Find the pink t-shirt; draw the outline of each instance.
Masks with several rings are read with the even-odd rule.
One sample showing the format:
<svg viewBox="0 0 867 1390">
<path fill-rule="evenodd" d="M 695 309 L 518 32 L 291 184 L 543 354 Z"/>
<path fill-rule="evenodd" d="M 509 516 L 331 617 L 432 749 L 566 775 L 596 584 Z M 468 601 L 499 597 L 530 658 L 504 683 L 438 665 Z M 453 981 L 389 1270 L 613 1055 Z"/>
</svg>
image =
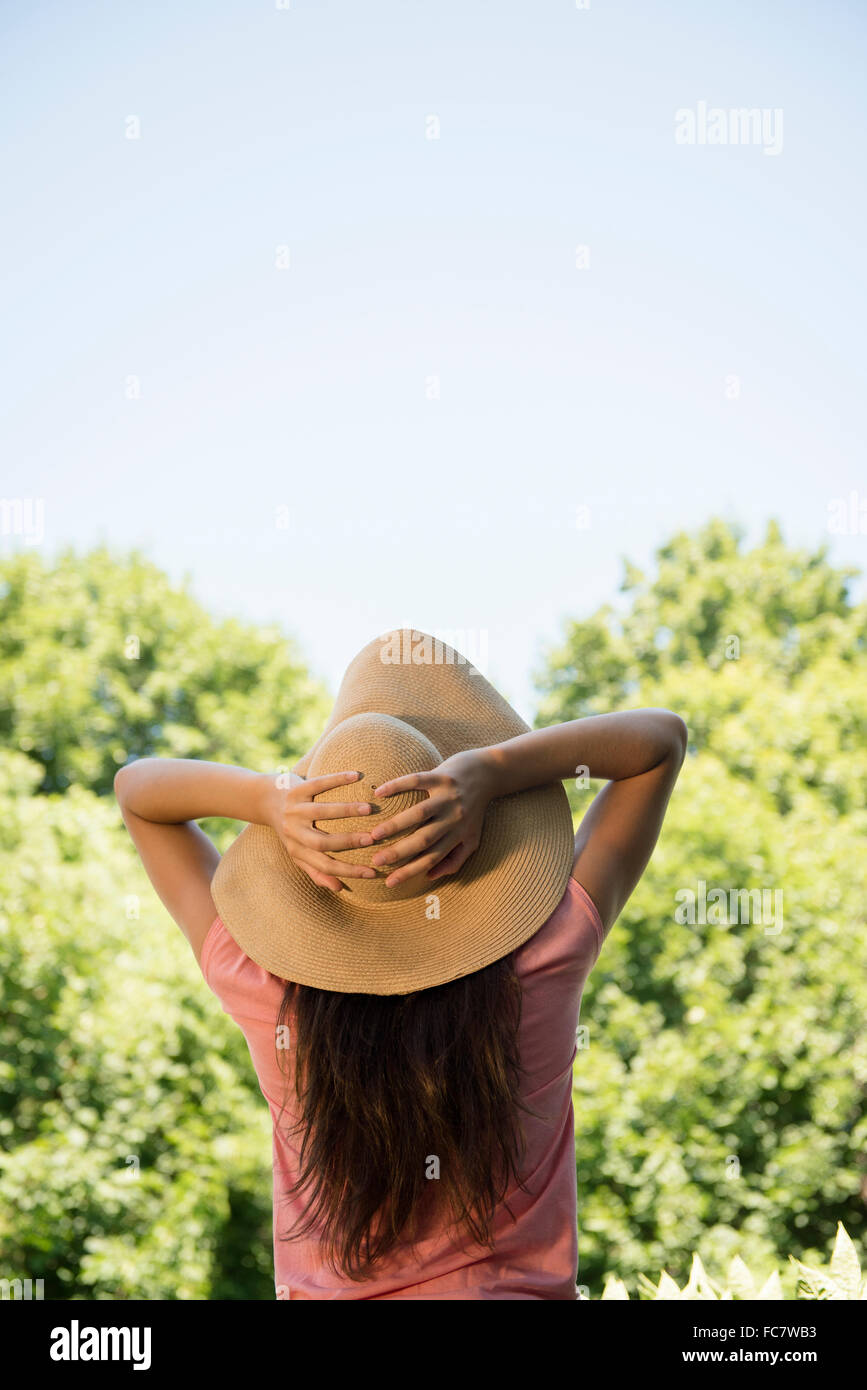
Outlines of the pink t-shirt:
<svg viewBox="0 0 867 1390">
<path fill-rule="evenodd" d="M 587 892 L 570 877 L 562 902 L 535 935 L 515 952 L 515 967 L 524 987 L 519 1045 L 525 1073 L 521 1095 L 545 1120 L 521 1114 L 527 1146 L 523 1178 L 532 1191 L 529 1195 L 513 1184 L 506 1196 L 516 1220 L 502 1207 L 493 1219 L 494 1250 L 486 1250 L 454 1230 L 437 1232 L 418 1241 L 410 1256 L 394 1252 L 363 1284 L 335 1275 L 320 1256 L 315 1233 L 298 1241 L 279 1240 L 304 1213 L 306 1192 L 287 1203 L 285 1191 L 297 1178 L 296 1151 L 284 1134 L 297 1121 L 292 1090 L 278 1128 L 277 1122 L 286 1093 L 286 1075 L 278 1063 L 276 1025 L 284 983 L 247 958 L 217 916 L 203 946 L 201 967 L 206 982 L 245 1035 L 261 1089 L 272 1113 L 273 1137 L 275 1285 L 278 1299 L 571 1300 L 577 1299 L 577 1200 L 572 1083 L 581 994 L 603 944 L 600 917 Z M 287 1059 L 291 1069 L 293 1048 L 290 1026 Z"/>
</svg>

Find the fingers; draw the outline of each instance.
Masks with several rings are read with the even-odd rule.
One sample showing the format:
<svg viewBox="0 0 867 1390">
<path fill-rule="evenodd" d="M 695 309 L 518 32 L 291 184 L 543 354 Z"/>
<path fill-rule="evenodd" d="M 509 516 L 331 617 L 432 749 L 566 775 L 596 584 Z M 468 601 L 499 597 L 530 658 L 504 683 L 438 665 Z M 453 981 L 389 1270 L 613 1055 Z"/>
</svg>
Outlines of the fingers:
<svg viewBox="0 0 867 1390">
<path fill-rule="evenodd" d="M 378 797 L 385 797 L 412 790 L 426 790 L 430 787 L 437 785 L 438 775 L 434 772 L 410 774 L 384 783 L 375 789 L 373 794 Z"/>
<path fill-rule="evenodd" d="M 477 848 L 458 839 L 459 832 L 453 831 L 435 839 L 429 835 L 429 846 L 392 872 L 385 880 L 386 887 L 393 887 L 411 878 L 425 874 L 430 882 L 455 873 Z M 326 854 L 313 853 L 302 860 L 295 856 L 295 861 L 315 883 L 337 893 L 346 886 L 332 873 L 334 861 Z M 341 879 L 361 878 L 368 879 L 379 877 L 374 869 L 362 865 L 340 864 Z M 406 851 L 403 846 L 398 858 L 406 860 Z"/>
<path fill-rule="evenodd" d="M 358 780 L 363 774 L 354 769 L 306 780 L 292 789 L 294 805 L 286 807 L 285 827 L 282 838 L 293 859 L 317 885 L 339 894 L 348 879 L 376 879 L 383 868 L 397 864 L 384 881 L 389 888 L 426 873 L 430 881 L 457 871 L 476 847 L 461 840 L 461 826 L 466 834 L 467 827 L 453 810 L 446 792 L 437 797 L 431 794 L 444 780 L 437 772 L 414 773 L 382 784 L 372 794 L 378 799 L 412 791 L 426 791 L 427 798 L 369 830 L 333 835 L 313 827 L 319 822 L 371 815 L 370 803 L 334 802 L 316 803 L 315 796 Z M 400 844 L 378 850 L 371 862 L 374 867 L 340 862 L 340 879 L 334 872 L 335 862 L 332 856 L 348 850 L 363 848 L 400 835 Z"/>
<path fill-rule="evenodd" d="M 346 771 L 338 773 L 324 775 L 303 781 L 304 789 L 311 799 L 315 796 L 339 786 L 358 779 L 362 774 L 357 771 Z"/>
<path fill-rule="evenodd" d="M 320 873 L 313 869 L 300 865 L 304 870 L 312 881 L 319 886 L 330 890 L 336 894 L 344 890 L 344 884 L 334 877 Z"/>
<path fill-rule="evenodd" d="M 385 886 L 392 887 L 426 872 L 441 862 L 452 849 L 458 841 L 455 832 L 442 837 L 425 853 L 400 867 L 388 876 Z"/>
<path fill-rule="evenodd" d="M 401 864 L 415 858 L 436 843 L 440 842 L 445 835 L 453 832 L 455 828 L 454 821 L 437 819 L 414 833 L 406 835 L 396 844 L 384 849 L 378 850 L 371 860 L 372 864 L 378 867 Z"/>
<path fill-rule="evenodd" d="M 413 806 L 407 810 L 373 827 L 369 833 L 373 843 L 378 842 L 396 835 L 403 835 L 425 823 L 435 814 L 436 807 L 433 800 L 429 799 Z"/>
<path fill-rule="evenodd" d="M 325 854 L 332 853 L 338 853 L 348 850 L 369 847 L 373 842 L 369 833 L 356 833 L 341 835 L 313 830 L 308 832 L 300 831 L 295 831 L 295 840 Z"/>
<path fill-rule="evenodd" d="M 282 837 L 286 847 L 293 856 L 297 857 L 299 847 L 324 854 L 342 852 L 346 850 L 368 847 L 374 843 L 370 832 L 363 831 L 340 834 L 319 830 L 314 827 L 296 823 L 287 823 L 282 829 Z"/>
<path fill-rule="evenodd" d="M 474 850 L 473 846 L 460 842 L 427 874 L 428 880 L 432 882 L 440 878 L 456 873 Z"/>
<path fill-rule="evenodd" d="M 332 819 L 347 819 L 371 813 L 371 807 L 369 803 L 310 803 L 305 802 L 293 808 L 292 814 L 302 814 L 307 818 L 313 821 L 318 821 Z"/>
<path fill-rule="evenodd" d="M 335 862 L 327 853 L 314 849 L 305 849 L 303 853 L 299 856 L 297 844 L 293 847 L 287 846 L 294 861 L 307 869 L 313 868 L 318 872 L 334 878 Z M 369 879 L 378 877 L 376 871 L 368 866 L 340 862 L 340 878 L 364 878 Z M 329 841 L 333 837 L 327 837 Z"/>
</svg>

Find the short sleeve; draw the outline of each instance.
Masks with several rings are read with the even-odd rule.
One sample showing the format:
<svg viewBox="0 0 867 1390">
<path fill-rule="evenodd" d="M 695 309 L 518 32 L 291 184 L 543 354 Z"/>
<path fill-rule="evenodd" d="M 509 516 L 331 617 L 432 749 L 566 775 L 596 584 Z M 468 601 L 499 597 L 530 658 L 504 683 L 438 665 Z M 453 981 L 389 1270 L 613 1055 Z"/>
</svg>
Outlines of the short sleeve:
<svg viewBox="0 0 867 1390">
<path fill-rule="evenodd" d="M 205 982 L 219 1000 L 225 1012 L 237 1020 L 253 1020 L 272 1023 L 283 993 L 282 982 L 251 960 L 232 938 L 221 918 L 217 917 L 206 936 L 201 955 L 201 969 Z"/>
<path fill-rule="evenodd" d="M 230 1016 L 244 1034 L 263 1096 L 270 1104 L 280 1106 L 285 1087 L 278 1060 L 278 1025 L 285 984 L 251 960 L 233 939 L 221 919 L 217 917 L 206 937 L 201 956 L 201 968 L 204 979 L 221 1004 L 223 1011 Z"/>
<path fill-rule="evenodd" d="M 605 937 L 605 933 L 600 915 L 596 906 L 586 889 L 570 875 L 569 886 L 577 895 L 579 899 L 583 904 L 593 928 L 596 944 L 594 964 L 601 952 Z"/>
</svg>

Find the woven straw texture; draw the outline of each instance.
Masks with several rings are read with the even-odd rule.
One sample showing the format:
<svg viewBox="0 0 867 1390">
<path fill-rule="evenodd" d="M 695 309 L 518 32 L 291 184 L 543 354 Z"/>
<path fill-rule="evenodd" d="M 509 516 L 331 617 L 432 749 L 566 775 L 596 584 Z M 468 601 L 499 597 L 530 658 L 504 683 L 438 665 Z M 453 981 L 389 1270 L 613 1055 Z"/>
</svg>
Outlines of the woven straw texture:
<svg viewBox="0 0 867 1390">
<path fill-rule="evenodd" d="M 566 889 L 574 849 L 571 816 L 564 788 L 558 783 L 493 800 L 487 810 L 480 845 L 456 874 L 429 883 L 423 876 L 392 888 L 385 887 L 386 867 L 375 880 L 345 879 L 346 889 L 338 895 L 313 883 L 291 859 L 279 836 L 267 826 L 247 825 L 222 858 L 211 886 L 215 905 L 229 932 L 249 957 L 279 978 L 334 991 L 392 995 L 433 987 L 476 971 L 516 949 L 533 935 L 557 907 Z M 423 798 L 424 792 L 410 793 L 376 802 L 372 790 L 387 780 L 432 768 L 457 752 L 502 742 L 529 728 L 476 669 L 449 646 L 412 629 L 402 629 L 370 642 L 350 663 L 322 737 L 292 770 L 308 778 L 355 768 L 363 778 L 319 796 L 318 801 L 370 801 L 373 811 L 364 817 L 318 821 L 318 828 L 330 834 L 370 828 Z M 367 864 L 383 843 L 334 855 L 336 875 L 341 861 Z"/>
</svg>

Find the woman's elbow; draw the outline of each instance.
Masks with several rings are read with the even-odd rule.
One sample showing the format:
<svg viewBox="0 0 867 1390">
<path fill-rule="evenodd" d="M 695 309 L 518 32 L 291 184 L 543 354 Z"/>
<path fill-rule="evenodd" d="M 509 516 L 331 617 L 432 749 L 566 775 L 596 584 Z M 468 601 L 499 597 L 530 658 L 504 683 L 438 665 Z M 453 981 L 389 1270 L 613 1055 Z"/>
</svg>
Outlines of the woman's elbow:
<svg viewBox="0 0 867 1390">
<path fill-rule="evenodd" d="M 674 748 L 681 762 L 685 757 L 688 745 L 689 735 L 688 727 L 683 718 L 671 710 L 667 710 L 666 713 L 668 717 Z"/>
<path fill-rule="evenodd" d="M 119 806 L 123 807 L 129 788 L 129 776 L 130 766 L 126 765 L 118 769 L 113 780 L 113 786 L 115 798 Z"/>
<path fill-rule="evenodd" d="M 128 802 L 137 781 L 139 781 L 143 764 L 152 760 L 146 759 L 137 759 L 118 769 L 113 780 L 113 785 L 115 797 L 122 809 Z"/>
</svg>

